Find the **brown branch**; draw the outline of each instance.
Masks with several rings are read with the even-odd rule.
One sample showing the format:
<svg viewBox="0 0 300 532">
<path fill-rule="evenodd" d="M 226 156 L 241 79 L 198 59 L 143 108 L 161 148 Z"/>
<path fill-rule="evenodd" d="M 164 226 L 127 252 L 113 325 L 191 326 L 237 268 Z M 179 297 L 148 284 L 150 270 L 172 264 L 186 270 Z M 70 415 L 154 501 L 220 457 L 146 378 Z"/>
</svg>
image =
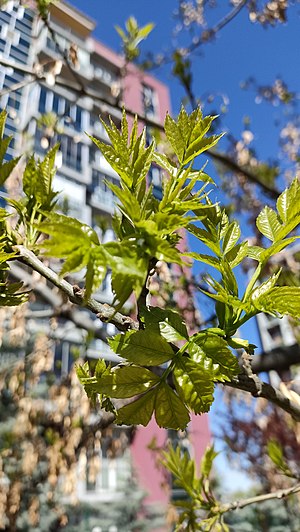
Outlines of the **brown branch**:
<svg viewBox="0 0 300 532">
<path fill-rule="evenodd" d="M 71 302 L 90 311 L 97 316 L 104 322 L 109 322 L 115 325 L 119 330 L 124 331 L 131 329 L 138 329 L 138 324 L 133 319 L 118 312 L 116 312 L 114 308 L 107 304 L 103 304 L 92 298 L 85 301 L 82 291 L 74 290 L 74 287 L 70 283 L 63 279 L 55 272 L 43 264 L 34 253 L 23 246 L 19 245 L 14 247 L 20 256 L 20 260 L 25 264 L 29 266 L 40 274 L 63 292 Z"/>
<path fill-rule="evenodd" d="M 60 86 L 68 86 L 69 89 L 81 96 L 87 96 L 98 102 L 104 106 L 103 112 L 107 112 L 107 107 L 110 109 L 116 109 L 121 112 L 123 108 L 129 116 L 136 117 L 147 126 L 158 130 L 164 133 L 164 126 L 155 120 L 149 118 L 143 114 L 137 113 L 133 111 L 129 108 L 123 105 L 121 107 L 118 103 L 114 104 L 104 97 L 99 95 L 99 92 L 82 86 L 82 82 L 78 85 L 70 80 L 65 80 L 61 77 L 56 77 L 56 84 Z M 241 174 L 243 175 L 252 183 L 260 186 L 263 191 L 273 199 L 277 198 L 279 194 L 277 190 L 267 184 L 260 181 L 258 177 L 246 168 L 239 165 L 236 161 L 225 154 L 214 150 L 207 150 L 207 154 L 213 159 L 221 163 L 234 173 Z M 34 76 L 35 81 L 45 81 L 46 77 L 46 73 L 38 73 L 31 69 L 20 64 L 13 63 L 5 59 L 1 58 L 0 63 L 6 66 L 10 66 L 19 71 Z M 32 82 L 32 78 L 27 80 L 28 84 Z M 4 92 L 0 91 L 0 98 Z M 8 91 L 5 88 L 5 93 Z"/>
<path fill-rule="evenodd" d="M 219 509 L 220 513 L 225 513 L 232 510 L 241 509 L 252 504 L 260 503 L 268 500 L 277 499 L 282 499 L 287 497 L 300 491 L 300 483 L 299 483 L 289 488 L 278 490 L 274 492 L 269 493 L 251 497 L 246 499 L 239 500 L 229 503 L 222 505 Z"/>
<path fill-rule="evenodd" d="M 200 45 L 204 44 L 210 40 L 230 22 L 237 16 L 246 4 L 247 4 L 248 0 L 241 0 L 241 2 L 237 5 L 226 15 L 213 27 L 211 29 L 205 30 L 202 33 L 187 49 L 187 55 L 193 53 Z"/>
<path fill-rule="evenodd" d="M 267 383 L 263 381 L 260 381 L 261 385 L 260 394 L 259 396 L 266 399 L 291 415 L 297 422 L 300 421 L 300 405 L 297 404 L 284 395 L 281 391 Z M 254 380 L 245 374 L 241 374 L 228 382 L 224 382 L 223 385 L 251 393 L 255 398 L 257 394 L 257 386 Z"/>
<path fill-rule="evenodd" d="M 74 296 L 74 287 L 69 283 L 57 275 L 54 271 L 47 267 L 29 250 L 23 246 L 16 246 L 16 249 L 19 253 L 23 262 L 38 272 L 46 279 L 56 286 L 66 294 L 71 302 L 76 304 L 89 310 L 98 316 L 103 321 L 109 321 L 115 325 L 120 331 L 125 331 L 129 329 L 135 330 L 139 330 L 139 323 L 131 318 L 122 314 L 109 305 L 100 303 L 94 299 L 90 298 L 86 303 L 80 292 L 76 291 Z M 261 387 L 260 396 L 266 399 L 290 414 L 296 421 L 300 421 L 300 406 L 285 396 L 281 391 L 266 383 L 261 380 Z M 225 382 L 224 385 L 250 393 L 255 397 L 257 394 L 257 386 L 254 380 L 245 374 L 240 374 L 229 382 Z M 176 345 L 173 349 L 177 350 Z"/>
</svg>

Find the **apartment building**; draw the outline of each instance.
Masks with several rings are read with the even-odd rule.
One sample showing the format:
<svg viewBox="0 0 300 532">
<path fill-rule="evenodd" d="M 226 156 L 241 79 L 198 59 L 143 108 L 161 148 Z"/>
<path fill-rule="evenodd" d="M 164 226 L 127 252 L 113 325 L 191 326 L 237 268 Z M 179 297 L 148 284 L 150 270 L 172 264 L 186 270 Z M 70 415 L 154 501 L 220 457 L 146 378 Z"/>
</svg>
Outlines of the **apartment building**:
<svg viewBox="0 0 300 532">
<path fill-rule="evenodd" d="M 136 66 L 130 64 L 125 67 L 123 58 L 93 38 L 94 22 L 69 4 L 62 2 L 52 5 L 48 25 L 37 16 L 35 8 L 9 0 L 0 10 L 0 108 L 6 107 L 8 114 L 6 133 L 15 135 L 7 156 L 11 157 L 28 150 L 41 157 L 56 142 L 61 143 L 57 161 L 58 170 L 54 186 L 61 192 L 60 206 L 71 215 L 93 226 L 104 240 L 112 240 L 111 218 L 114 208 L 114 197 L 106 182 L 118 183 L 120 179 L 85 133 L 107 140 L 105 130 L 97 117 L 111 115 L 115 122 L 120 122 L 122 103 L 132 114 L 136 113 L 154 124 L 162 124 L 166 113 L 171 108 L 168 88 L 158 80 L 150 75 L 142 73 Z M 168 436 L 167 431 L 158 428 L 153 420 L 147 428 L 137 428 L 128 454 L 113 460 L 106 456 L 105 449 L 100 450 L 102 464 L 101 471 L 93 484 L 79 480 L 77 494 L 80 501 L 105 502 L 122 495 L 124 484 L 134 470 L 137 474 L 142 487 L 148 494 L 146 502 L 151 506 L 165 508 L 171 495 L 163 488 L 164 480 L 161 472 L 156 468 L 153 454 L 148 447 L 150 442 L 155 440 L 157 445 L 162 445 Z M 188 439 L 190 452 L 199 460 L 209 440 L 208 419 L 206 415 L 191 420 Z M 55 355 L 56 360 L 60 360 L 59 373 L 68 373 L 72 363 L 71 349 L 82 341 L 82 335 L 73 326 L 66 328 Z M 88 352 L 89 357 L 96 358 L 100 355 L 113 362 L 115 356 L 104 342 L 97 339 L 90 344 Z M 149 172 L 149 180 L 153 182 L 154 194 L 159 198 L 161 194 L 161 172 L 154 165 Z M 112 296 L 109 275 L 95 296 L 102 302 L 111 302 Z M 103 325 L 108 336 L 116 331 L 111 324 Z M 31 324 L 34 331 L 41 326 L 40 322 Z"/>
</svg>

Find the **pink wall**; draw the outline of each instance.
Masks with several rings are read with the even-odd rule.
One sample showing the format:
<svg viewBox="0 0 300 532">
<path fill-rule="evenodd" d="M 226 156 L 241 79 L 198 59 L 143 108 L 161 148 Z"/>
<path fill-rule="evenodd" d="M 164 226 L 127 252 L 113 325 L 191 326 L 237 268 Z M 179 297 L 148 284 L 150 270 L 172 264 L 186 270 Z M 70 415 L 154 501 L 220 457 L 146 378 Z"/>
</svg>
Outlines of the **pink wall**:
<svg viewBox="0 0 300 532">
<path fill-rule="evenodd" d="M 142 85 L 145 84 L 154 89 L 156 93 L 158 102 L 158 110 L 157 123 L 163 123 L 167 112 L 171 112 L 170 98 L 168 88 L 158 80 L 149 75 L 142 72 L 134 65 L 128 65 L 126 74 L 123 83 L 123 98 L 125 106 L 132 111 L 144 116 L 144 112 L 142 98 Z"/>
<path fill-rule="evenodd" d="M 145 504 L 158 503 L 165 507 L 169 500 L 169 494 L 166 484 L 166 480 L 161 469 L 158 468 L 156 461 L 157 453 L 149 448 L 150 442 L 159 448 L 165 446 L 167 435 L 167 431 L 158 427 L 154 418 L 154 416 L 147 427 L 138 426 L 131 447 L 133 466 L 138 478 L 140 485 L 148 494 L 145 500 Z"/>
</svg>

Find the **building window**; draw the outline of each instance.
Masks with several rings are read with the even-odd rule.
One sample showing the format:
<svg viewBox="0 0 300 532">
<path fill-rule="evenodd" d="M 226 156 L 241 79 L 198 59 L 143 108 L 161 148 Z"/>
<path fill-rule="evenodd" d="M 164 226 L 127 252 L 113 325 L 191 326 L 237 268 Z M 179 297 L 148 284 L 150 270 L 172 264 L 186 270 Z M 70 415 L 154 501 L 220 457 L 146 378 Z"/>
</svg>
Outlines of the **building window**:
<svg viewBox="0 0 300 532">
<path fill-rule="evenodd" d="M 153 194 L 156 199 L 161 200 L 162 198 L 162 177 L 161 170 L 157 167 L 153 165 L 151 165 L 148 175 L 149 177 L 149 184 L 153 184 Z"/>
<path fill-rule="evenodd" d="M 103 205 L 107 205 L 113 207 L 117 199 L 115 195 L 109 187 L 108 184 L 110 182 L 117 186 L 119 185 L 118 180 L 111 177 L 102 173 L 95 169 L 92 169 L 92 194 L 91 196 L 94 201 Z"/>
<path fill-rule="evenodd" d="M 142 94 L 142 99 L 143 103 L 144 113 L 146 117 L 153 117 L 157 115 L 157 97 L 155 92 L 153 88 L 147 85 L 143 85 Z"/>
<path fill-rule="evenodd" d="M 82 171 L 82 147 L 83 147 L 82 143 L 75 143 L 71 137 L 66 136 L 62 136 L 61 141 L 61 149 L 63 160 L 63 164 L 68 167 L 72 168 L 78 171 Z"/>
<path fill-rule="evenodd" d="M 38 111 L 42 114 L 44 114 L 46 111 L 46 106 L 47 90 L 43 87 L 41 87 L 40 94 L 39 102 L 39 106 Z"/>
</svg>

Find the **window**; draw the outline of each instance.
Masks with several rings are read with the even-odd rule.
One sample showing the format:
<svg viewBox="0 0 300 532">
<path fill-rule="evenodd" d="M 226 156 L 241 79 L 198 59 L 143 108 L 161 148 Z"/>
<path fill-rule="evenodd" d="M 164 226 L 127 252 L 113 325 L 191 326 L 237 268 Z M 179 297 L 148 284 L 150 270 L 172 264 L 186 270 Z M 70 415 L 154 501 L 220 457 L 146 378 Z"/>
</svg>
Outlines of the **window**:
<svg viewBox="0 0 300 532">
<path fill-rule="evenodd" d="M 93 169 L 92 172 L 92 199 L 97 202 L 103 205 L 113 206 L 115 203 L 117 198 L 109 187 L 107 182 L 110 182 L 117 186 L 119 185 L 118 180 L 106 175 L 101 172 L 97 170 Z"/>
<path fill-rule="evenodd" d="M 39 103 L 39 107 L 38 109 L 41 114 L 44 114 L 46 111 L 46 106 L 47 90 L 43 87 L 41 87 L 40 94 Z"/>
<path fill-rule="evenodd" d="M 82 123 L 82 110 L 79 106 L 75 106 L 75 116 L 74 127 L 77 131 L 81 131 Z"/>
<path fill-rule="evenodd" d="M 56 114 L 60 113 L 59 112 L 59 108 L 60 100 L 59 96 L 55 93 L 54 92 L 53 96 L 52 111 Z"/>
<path fill-rule="evenodd" d="M 110 433 L 103 435 L 101 442 L 101 449 L 92 448 L 88 450 L 86 466 L 86 491 L 121 491 L 126 486 L 131 475 L 130 455 L 127 448 L 128 442 L 128 437 L 125 430 L 115 426 Z"/>
<path fill-rule="evenodd" d="M 75 143 L 71 137 L 66 136 L 62 136 L 61 141 L 61 150 L 63 158 L 63 162 L 65 166 L 72 168 L 78 171 L 82 171 L 82 143 Z"/>
<path fill-rule="evenodd" d="M 153 194 L 156 199 L 161 200 L 162 198 L 162 179 L 161 170 L 157 167 L 152 165 L 150 168 L 148 176 L 149 176 L 149 183 L 152 183 L 153 187 Z"/>
<path fill-rule="evenodd" d="M 142 94 L 142 99 L 143 103 L 144 113 L 146 117 L 152 117 L 156 115 L 157 113 L 157 99 L 156 94 L 153 88 L 147 85 L 143 85 Z"/>
</svg>

